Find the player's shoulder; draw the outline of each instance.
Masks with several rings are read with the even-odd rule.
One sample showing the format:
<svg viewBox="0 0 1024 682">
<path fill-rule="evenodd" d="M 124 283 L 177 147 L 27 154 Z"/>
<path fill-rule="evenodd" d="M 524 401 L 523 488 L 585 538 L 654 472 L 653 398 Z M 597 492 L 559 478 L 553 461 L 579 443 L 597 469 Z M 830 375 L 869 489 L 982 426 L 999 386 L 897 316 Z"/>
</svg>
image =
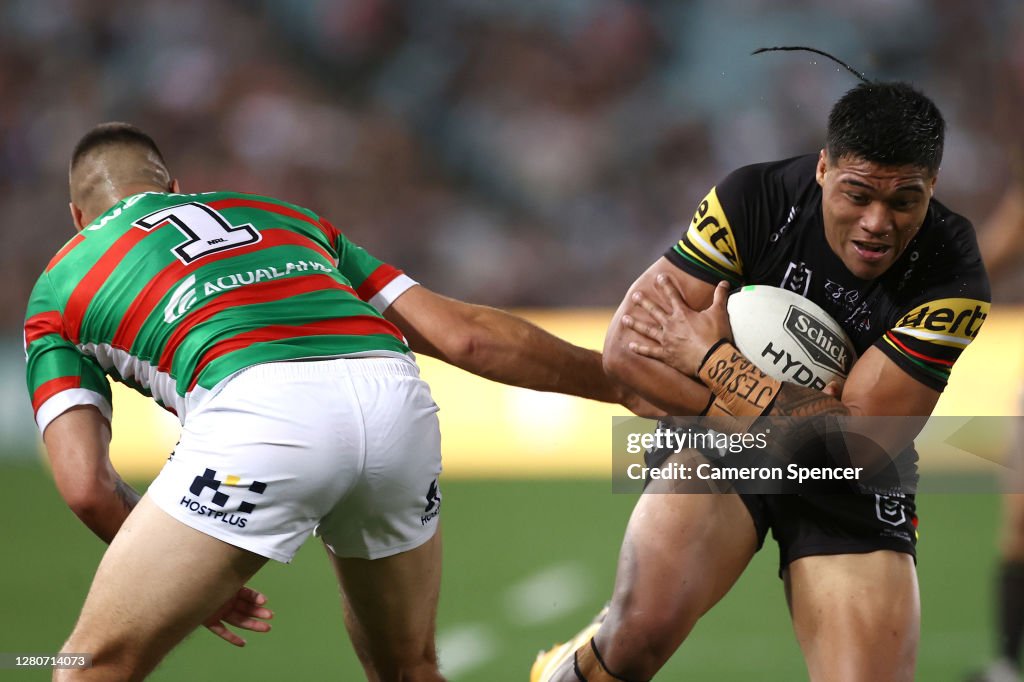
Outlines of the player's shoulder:
<svg viewBox="0 0 1024 682">
<path fill-rule="evenodd" d="M 190 200 L 210 205 L 215 208 L 225 209 L 232 208 L 245 208 L 271 210 L 279 209 L 295 212 L 313 220 L 319 220 L 319 215 L 314 211 L 305 207 L 277 197 L 260 194 L 223 190 L 192 194 L 164 195 L 168 197 L 176 197 L 181 201 L 186 202 Z"/>
<path fill-rule="evenodd" d="M 810 201 L 818 188 L 815 178 L 817 155 L 809 154 L 775 161 L 751 164 L 738 168 L 727 175 L 717 187 L 717 192 L 722 201 L 727 204 L 758 204 L 770 209 L 786 210 L 804 200 Z"/>
<path fill-rule="evenodd" d="M 975 228 L 969 219 L 949 208 L 937 199 L 932 198 L 929 205 L 925 228 L 931 231 L 930 238 L 936 241 L 946 241 L 951 247 L 950 252 L 955 255 L 972 258 L 976 255 L 980 260 L 980 251 L 977 242 Z"/>
<path fill-rule="evenodd" d="M 972 272 L 987 282 L 987 277 L 982 260 L 974 226 L 968 218 L 950 209 L 934 198 L 930 201 L 927 218 L 918 239 L 922 257 L 926 256 L 933 262 L 951 270 Z"/>
<path fill-rule="evenodd" d="M 747 189 L 751 191 L 756 191 L 772 185 L 780 185 L 795 187 L 802 185 L 814 180 L 817 155 L 813 154 L 806 154 L 780 160 L 746 165 L 736 169 L 727 176 L 724 182 L 732 184 L 739 189 Z"/>
<path fill-rule="evenodd" d="M 906 284 L 900 287 L 904 297 L 915 299 L 934 297 L 944 297 L 987 302 L 991 300 L 989 280 L 983 263 L 974 228 L 970 220 L 933 198 L 930 203 L 927 218 L 919 234 L 908 248 L 907 271 L 902 276 Z"/>
</svg>

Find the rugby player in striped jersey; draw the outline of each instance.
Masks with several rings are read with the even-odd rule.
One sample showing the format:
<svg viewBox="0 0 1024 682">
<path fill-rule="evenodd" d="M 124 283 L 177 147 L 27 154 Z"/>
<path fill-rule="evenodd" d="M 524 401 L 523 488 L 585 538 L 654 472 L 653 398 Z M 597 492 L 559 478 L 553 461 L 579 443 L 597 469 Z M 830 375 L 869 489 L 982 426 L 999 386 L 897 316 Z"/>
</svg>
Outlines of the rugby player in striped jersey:
<svg viewBox="0 0 1024 682">
<path fill-rule="evenodd" d="M 229 192 L 182 194 L 151 137 L 131 125 L 115 123 L 99 125 L 83 137 L 73 152 L 70 168 L 71 217 L 78 232 L 52 260 L 32 291 L 25 327 L 28 386 L 57 487 L 75 514 L 109 544 L 65 651 L 92 653 L 92 669 L 56 671 L 56 679 L 141 679 L 188 633 L 202 623 L 232 644 L 245 644 L 226 624 L 260 632 L 270 629 L 264 595 L 243 586 L 269 558 L 287 563 L 311 532 L 321 536 L 340 582 L 349 633 L 369 679 L 440 680 L 433 640 L 440 574 L 440 446 L 435 404 L 410 351 L 423 352 L 488 378 L 526 387 L 642 406 L 604 377 L 600 353 L 575 347 L 510 314 L 438 296 L 349 241 L 335 226 L 309 210 L 276 199 Z M 180 418 L 181 442 L 142 498 L 119 477 L 108 457 L 112 410 L 108 377 L 137 389 Z"/>
</svg>

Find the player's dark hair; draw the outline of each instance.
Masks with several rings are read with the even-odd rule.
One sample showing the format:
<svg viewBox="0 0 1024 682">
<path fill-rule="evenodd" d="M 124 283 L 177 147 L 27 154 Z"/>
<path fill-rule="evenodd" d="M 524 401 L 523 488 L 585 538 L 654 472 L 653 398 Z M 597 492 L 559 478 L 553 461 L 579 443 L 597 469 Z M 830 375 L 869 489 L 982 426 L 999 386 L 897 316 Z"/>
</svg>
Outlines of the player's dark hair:
<svg viewBox="0 0 1024 682">
<path fill-rule="evenodd" d="M 886 166 L 910 165 L 924 169 L 933 175 L 939 170 L 944 148 L 945 122 L 937 106 L 924 94 L 907 83 L 873 81 L 841 60 L 824 51 L 805 46 L 783 46 L 758 49 L 751 54 L 778 51 L 807 51 L 827 57 L 854 74 L 862 82 L 846 93 L 833 107 L 829 115 L 826 148 L 832 164 L 845 155 Z"/>
<path fill-rule="evenodd" d="M 846 69 L 863 82 L 870 82 L 864 74 L 856 70 L 845 62 L 827 52 L 815 48 L 803 46 L 777 46 L 775 47 L 760 48 L 750 53 L 753 55 L 769 52 L 780 51 L 804 51 L 809 52 L 823 56 L 835 62 Z"/>
<path fill-rule="evenodd" d="M 142 147 L 150 151 L 166 166 L 163 156 L 152 138 L 140 129 L 132 124 L 121 122 L 109 122 L 99 124 L 86 133 L 78 142 L 73 151 L 71 159 L 71 168 L 74 169 L 82 158 L 89 153 L 104 146 L 117 145 L 128 145 Z"/>
<path fill-rule="evenodd" d="M 829 116 L 826 147 L 831 163 L 847 155 L 885 166 L 909 165 L 924 169 L 932 175 L 938 171 L 942 158 L 944 146 L 945 122 L 937 106 L 925 95 L 907 83 L 899 82 L 864 82 L 849 91 L 833 106 Z"/>
</svg>

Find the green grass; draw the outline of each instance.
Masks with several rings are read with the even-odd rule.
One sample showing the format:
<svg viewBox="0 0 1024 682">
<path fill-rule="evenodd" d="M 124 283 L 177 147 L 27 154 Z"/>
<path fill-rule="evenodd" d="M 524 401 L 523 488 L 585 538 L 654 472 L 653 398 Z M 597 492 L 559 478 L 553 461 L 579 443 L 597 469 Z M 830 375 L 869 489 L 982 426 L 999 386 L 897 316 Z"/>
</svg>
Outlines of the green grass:
<svg viewBox="0 0 1024 682">
<path fill-rule="evenodd" d="M 573 633 L 604 603 L 610 593 L 618 548 L 634 497 L 613 494 L 605 481 L 449 481 L 444 483 L 445 568 L 438 627 L 441 641 L 470 641 L 462 650 L 485 657 L 477 665 L 453 660 L 462 671 L 452 679 L 467 682 L 524 681 L 536 650 Z M 56 652 L 72 626 L 103 548 L 63 505 L 46 473 L 34 466 L 0 465 L 0 516 L 3 520 L 3 558 L 0 574 L 0 652 Z M 342 626 L 333 578 L 319 544 L 310 540 L 290 566 L 271 563 L 252 583 L 268 594 L 277 613 L 271 634 L 250 636 L 246 649 L 235 649 L 203 631 L 194 634 L 151 677 L 160 681 L 241 679 L 254 680 L 362 679 Z M 989 626 L 990 579 L 994 569 L 998 498 L 992 495 L 934 495 L 918 499 L 922 520 L 919 568 L 924 608 L 918 680 L 956 682 L 964 671 L 985 659 L 991 649 Z M 733 591 L 701 623 L 658 679 L 791 681 L 807 678 L 794 640 L 776 570 L 777 552 L 769 540 Z M 554 565 L 570 576 L 571 594 L 550 597 L 551 606 L 565 606 L 565 612 L 538 623 L 525 622 L 515 607 L 523 598 L 510 594 L 510 587 Z M 46 671 L 0 671 L 0 678 L 23 680 L 50 679 Z"/>
</svg>

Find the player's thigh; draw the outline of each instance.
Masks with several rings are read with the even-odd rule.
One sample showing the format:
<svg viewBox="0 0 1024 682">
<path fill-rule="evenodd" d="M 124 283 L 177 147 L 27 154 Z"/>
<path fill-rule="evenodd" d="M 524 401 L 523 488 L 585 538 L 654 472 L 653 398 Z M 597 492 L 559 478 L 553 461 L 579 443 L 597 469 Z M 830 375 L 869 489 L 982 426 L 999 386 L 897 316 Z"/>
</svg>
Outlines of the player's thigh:
<svg viewBox="0 0 1024 682">
<path fill-rule="evenodd" d="M 435 663 L 434 633 L 441 574 L 441 535 L 439 529 L 429 540 L 414 549 L 378 559 L 348 558 L 337 557 L 328 547 L 328 553 L 341 586 L 343 602 L 346 612 L 346 622 L 361 659 L 369 658 L 376 665 L 406 666 L 424 662 Z"/>
<path fill-rule="evenodd" d="M 416 670 L 429 676 L 436 663 L 434 648 L 434 626 L 440 581 L 441 543 L 438 531 L 442 499 L 438 478 L 441 472 L 440 437 L 436 406 L 427 387 L 412 366 L 386 375 L 368 370 L 352 376 L 352 387 L 360 403 L 365 436 L 365 455 L 360 474 L 349 493 L 321 520 L 317 529 L 331 557 L 342 587 L 348 628 L 368 674 L 386 678 L 399 676 L 400 671 Z"/>
<path fill-rule="evenodd" d="M 888 550 L 867 553 L 809 556 L 798 559 L 789 564 L 785 577 L 795 631 L 813 682 L 873 682 L 879 680 L 898 682 L 913 680 L 920 626 L 920 606 L 917 577 L 913 557 L 909 554 Z"/>
<path fill-rule="evenodd" d="M 697 619 L 722 598 L 743 571 L 758 548 L 758 537 L 751 514 L 739 496 L 731 494 L 659 493 L 649 490 L 639 500 L 630 519 L 620 554 L 613 598 L 606 620 L 595 639 L 610 669 L 621 675 L 649 675 L 667 659 L 689 633 Z"/>
<path fill-rule="evenodd" d="M 147 496 L 143 496 L 114 539 L 100 563 L 69 645 L 76 651 L 96 652 L 98 658 L 109 657 L 138 662 L 145 668 L 152 667 L 164 654 L 226 601 L 266 562 L 266 558 L 204 534 L 176 520 L 157 507 Z"/>
</svg>

